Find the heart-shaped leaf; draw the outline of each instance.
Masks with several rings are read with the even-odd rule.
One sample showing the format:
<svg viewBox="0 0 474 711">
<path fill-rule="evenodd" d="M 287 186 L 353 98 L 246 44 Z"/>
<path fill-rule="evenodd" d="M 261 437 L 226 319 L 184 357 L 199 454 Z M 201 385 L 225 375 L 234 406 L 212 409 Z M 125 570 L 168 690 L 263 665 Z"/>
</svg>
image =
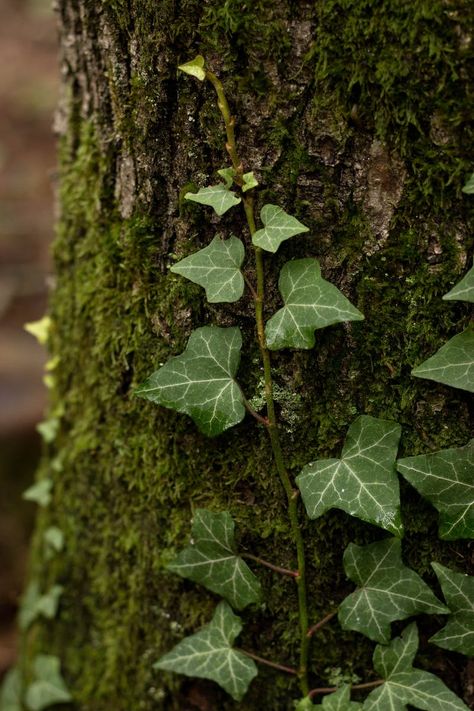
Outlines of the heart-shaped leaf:
<svg viewBox="0 0 474 711">
<path fill-rule="evenodd" d="M 241 631 L 242 626 L 240 618 L 234 614 L 226 602 L 221 602 L 217 607 L 211 622 L 196 634 L 186 638 L 176 645 L 172 651 L 165 655 L 155 664 L 153 668 L 180 673 L 189 676 L 210 679 L 216 682 L 236 700 L 240 701 L 246 692 L 251 681 L 257 674 L 257 669 L 255 663 L 241 652 L 232 648 L 233 643 Z"/>
<path fill-rule="evenodd" d="M 360 587 L 344 600 L 339 609 L 339 621 L 344 629 L 358 631 L 375 641 L 385 644 L 390 640 L 390 623 L 396 620 L 401 620 L 418 613 L 447 614 L 450 610 L 439 602 L 430 589 L 414 571 L 404 565 L 401 558 L 401 541 L 396 538 L 390 538 L 364 546 L 349 544 L 344 553 L 344 568 L 347 576 Z"/>
<path fill-rule="evenodd" d="M 222 596 L 235 608 L 240 609 L 260 600 L 260 586 L 259 582 L 242 558 L 236 555 L 234 537 L 234 521 L 228 512 L 214 513 L 205 509 L 197 509 L 194 515 L 192 530 L 192 543 L 180 553 L 174 561 L 169 564 L 167 568 L 183 577 L 200 583 L 210 590 Z"/>
<path fill-rule="evenodd" d="M 48 340 L 51 329 L 52 324 L 50 316 L 45 315 L 40 319 L 34 322 L 25 323 L 24 328 L 27 332 L 34 336 L 41 345 L 46 345 Z"/>
<path fill-rule="evenodd" d="M 194 59 L 187 62 L 183 64 L 178 66 L 178 70 L 183 72 L 196 78 L 201 81 L 204 81 L 206 77 L 205 65 L 205 61 L 203 55 L 197 55 Z"/>
<path fill-rule="evenodd" d="M 403 529 L 400 514 L 399 482 L 396 473 L 395 462 L 401 431 L 399 424 L 367 416 L 361 416 L 350 426 L 343 449 L 341 459 L 318 460 L 305 466 L 296 480 L 297 485 L 300 490 L 309 518 L 316 519 L 332 508 L 337 508 L 398 535 L 402 535 Z"/>
<path fill-rule="evenodd" d="M 459 283 L 454 286 L 448 293 L 443 296 L 443 300 L 467 301 L 468 302 L 474 303 L 474 265 Z"/>
<path fill-rule="evenodd" d="M 399 471 L 422 496 L 429 500 L 440 513 L 440 521 L 439 534 L 442 539 L 449 540 L 474 537 L 474 439 L 464 447 L 442 450 L 429 454 L 405 458 L 398 461 L 397 466 Z"/>
<path fill-rule="evenodd" d="M 43 535 L 43 539 L 46 545 L 47 550 L 53 553 L 58 553 L 63 549 L 64 545 L 64 536 L 63 532 L 57 526 L 52 526 L 45 530 Z"/>
<path fill-rule="evenodd" d="M 373 690 L 366 699 L 363 706 L 363 711 L 407 711 L 407 704 L 416 708 L 428 711 L 468 711 L 468 707 L 452 692 L 445 685 L 439 678 L 428 672 L 413 668 L 413 662 L 418 646 L 418 634 L 416 624 L 413 623 L 405 629 L 400 638 L 396 638 L 386 647 L 377 646 L 373 655 L 374 668 L 385 679 L 385 683 Z"/>
<path fill-rule="evenodd" d="M 253 172 L 247 172 L 249 173 L 244 173 L 242 177 L 243 181 L 242 192 L 246 192 L 258 186 L 259 183 L 255 177 Z"/>
<path fill-rule="evenodd" d="M 285 348 L 293 348 L 308 349 L 314 347 L 315 341 L 314 331 L 332 324 L 347 321 L 362 320 L 365 316 L 356 309 L 336 287 L 322 278 L 319 263 L 314 259 L 301 259 L 291 261 L 285 264 L 280 272 L 279 286 L 285 305 L 267 322 L 265 330 L 267 345 L 270 350 Z"/>
<path fill-rule="evenodd" d="M 180 355 L 172 358 L 161 368 L 152 374 L 136 391 L 137 395 L 192 417 L 201 431 L 208 436 L 218 435 L 226 429 L 240 422 L 245 416 L 242 393 L 234 378 L 239 365 L 242 340 L 240 331 L 237 327 L 224 328 L 213 326 L 207 326 L 195 330 L 190 337 L 185 351 Z"/>
<path fill-rule="evenodd" d="M 289 215 L 281 208 L 275 205 L 269 204 L 265 204 L 261 211 L 261 218 L 264 228 L 258 230 L 253 234 L 252 241 L 254 245 L 270 252 L 275 253 L 282 242 L 296 235 L 310 230 L 294 217 Z"/>
<path fill-rule="evenodd" d="M 442 589 L 444 597 L 451 612 L 447 624 L 437 633 L 429 641 L 443 648 L 459 652 L 470 657 L 474 657 L 474 577 L 461 573 L 457 573 L 437 563 L 431 563 Z"/>
<path fill-rule="evenodd" d="M 241 198 L 236 196 L 236 194 L 228 189 L 225 184 L 220 183 L 216 185 L 202 188 L 196 193 L 189 192 L 184 195 L 185 199 L 191 201 L 210 206 L 214 209 L 217 215 L 221 216 L 231 208 L 241 202 Z"/>
<path fill-rule="evenodd" d="M 48 506 L 51 501 L 52 496 L 51 493 L 53 486 L 52 479 L 46 478 L 35 483 L 23 492 L 22 497 L 25 500 L 34 502 L 43 507 Z"/>
<path fill-rule="evenodd" d="M 468 178 L 465 184 L 462 189 L 463 192 L 467 194 L 474 194 L 474 173 L 472 173 Z"/>
<path fill-rule="evenodd" d="M 18 668 L 14 667 L 7 672 L 3 681 L 0 692 L 0 709 L 3 711 L 22 711 L 22 681 L 21 674 Z"/>
<path fill-rule="evenodd" d="M 28 687 L 25 699 L 26 705 L 30 711 L 40 711 L 52 705 L 56 704 L 70 702 L 72 698 L 65 684 L 60 672 L 60 661 L 56 656 L 50 655 L 39 655 L 35 658 L 34 665 L 34 669 L 36 680 Z"/>
<path fill-rule="evenodd" d="M 207 300 L 211 303 L 226 302 L 235 302 L 242 296 L 244 289 L 244 279 L 240 269 L 245 256 L 244 244 L 232 235 L 227 241 L 215 236 L 211 243 L 203 249 L 185 258 L 171 267 L 170 271 L 181 275 L 205 288 Z"/>
<path fill-rule="evenodd" d="M 323 697 L 322 704 L 311 707 L 314 708 L 319 708 L 325 711 L 355 711 L 362 710 L 362 703 L 351 701 L 350 696 L 350 691 L 351 687 L 348 685 L 344 685 L 335 692 Z"/>
<path fill-rule="evenodd" d="M 474 392 L 474 330 L 471 326 L 464 331 L 455 336 L 444 345 L 431 357 L 415 368 L 412 372 L 414 376 L 428 379 L 471 392 Z"/>
<path fill-rule="evenodd" d="M 39 617 L 43 617 L 47 619 L 53 619 L 57 612 L 60 597 L 63 591 L 63 587 L 58 585 L 52 586 L 46 593 L 41 594 L 37 581 L 32 581 L 26 590 L 23 597 L 18 619 L 19 626 L 21 630 L 25 630 Z"/>
</svg>

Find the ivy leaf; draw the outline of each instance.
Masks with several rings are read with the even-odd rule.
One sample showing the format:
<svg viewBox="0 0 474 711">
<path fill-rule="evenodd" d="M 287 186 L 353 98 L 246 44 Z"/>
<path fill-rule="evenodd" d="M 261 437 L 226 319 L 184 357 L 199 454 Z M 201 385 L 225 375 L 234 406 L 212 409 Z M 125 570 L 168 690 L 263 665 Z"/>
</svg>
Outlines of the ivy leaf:
<svg viewBox="0 0 474 711">
<path fill-rule="evenodd" d="M 353 711 L 362 710 L 362 704 L 358 702 L 350 701 L 350 685 L 344 685 L 335 692 L 324 697 L 321 705 L 313 706 L 313 708 L 320 708 L 326 711 Z"/>
<path fill-rule="evenodd" d="M 344 600 L 339 609 L 339 620 L 343 629 L 358 631 L 375 641 L 385 644 L 390 641 L 390 622 L 397 620 L 402 620 L 414 614 L 420 613 L 447 614 L 450 610 L 439 602 L 430 589 L 414 571 L 404 565 L 401 558 L 401 541 L 396 538 L 389 538 L 364 546 L 349 544 L 344 553 L 344 567 L 347 577 L 360 586 Z"/>
<path fill-rule="evenodd" d="M 236 173 L 235 169 L 232 167 L 227 167 L 217 171 L 218 175 L 219 175 L 224 179 L 225 187 L 230 188 L 234 180 Z"/>
<path fill-rule="evenodd" d="M 223 601 L 217 606 L 212 621 L 198 632 L 177 644 L 172 651 L 165 655 L 155 664 L 153 668 L 180 673 L 189 676 L 210 679 L 216 682 L 236 700 L 240 701 L 246 692 L 251 681 L 258 674 L 255 662 L 240 652 L 232 648 L 232 644 L 241 631 L 242 627 L 240 618 L 234 614 L 228 604 Z"/>
<path fill-rule="evenodd" d="M 474 392 L 474 329 L 468 327 L 465 331 L 455 336 L 439 349 L 435 354 L 412 371 L 413 376 L 428 379 L 471 392 Z"/>
<path fill-rule="evenodd" d="M 314 705 L 310 697 L 305 697 L 297 702 L 295 706 L 295 711 L 312 711 L 313 708 L 314 710 Z"/>
<path fill-rule="evenodd" d="M 314 519 L 318 518 L 331 508 L 337 508 L 398 535 L 402 535 L 403 531 L 400 514 L 400 504 L 399 485 L 395 467 L 395 463 L 401 429 L 396 423 L 362 415 L 356 419 L 349 429 L 340 459 L 319 460 L 306 465 L 296 480 L 309 518 Z"/>
<path fill-rule="evenodd" d="M 282 242 L 296 235 L 310 230 L 294 217 L 289 215 L 281 208 L 275 205 L 269 204 L 265 204 L 261 211 L 261 218 L 264 228 L 256 231 L 252 238 L 253 244 L 269 252 L 275 253 Z"/>
<path fill-rule="evenodd" d="M 449 540 L 474 537 L 474 439 L 464 447 L 447 449 L 425 455 L 420 455 L 399 460 L 397 464 L 398 470 L 423 497 L 429 500 L 440 513 L 439 534 L 442 539 Z"/>
<path fill-rule="evenodd" d="M 181 275 L 205 288 L 207 300 L 211 303 L 226 302 L 234 302 L 241 298 L 244 290 L 244 279 L 240 269 L 245 256 L 244 244 L 238 238 L 231 236 L 227 241 L 215 236 L 211 243 L 203 249 L 185 258 L 171 267 L 170 271 Z"/>
<path fill-rule="evenodd" d="M 385 683 L 373 690 L 366 699 L 363 706 L 364 711 L 407 711 L 407 704 L 416 708 L 428 711 L 468 711 L 468 707 L 452 692 L 445 685 L 438 677 L 428 672 L 413 668 L 413 662 L 418 646 L 418 634 L 416 624 L 412 623 L 404 630 L 401 637 L 393 639 L 388 647 L 377 646 L 373 656 L 374 668 L 385 679 Z"/>
<path fill-rule="evenodd" d="M 279 286 L 285 305 L 267 322 L 265 330 L 267 345 L 270 350 L 285 348 L 309 349 L 315 346 L 314 330 L 345 321 L 361 320 L 365 317 L 346 298 L 336 287 L 322 278 L 319 263 L 314 259 L 301 259 L 291 261 L 285 264 L 280 272 Z"/>
<path fill-rule="evenodd" d="M 451 612 L 447 625 L 432 637 L 429 641 L 443 648 L 458 652 L 474 658 L 474 577 L 461 573 L 457 573 L 437 563 L 431 563 L 442 589 L 444 597 Z"/>
<path fill-rule="evenodd" d="M 48 549 L 53 552 L 61 552 L 64 546 L 64 536 L 63 532 L 57 526 L 52 526 L 45 530 L 43 535 L 43 539 Z"/>
<path fill-rule="evenodd" d="M 153 373 L 136 391 L 137 395 L 169 408 L 191 416 L 201 431 L 208 436 L 218 435 L 228 428 L 240 422 L 245 416 L 242 393 L 234 378 L 239 365 L 242 340 L 240 331 L 238 327 L 223 328 L 215 326 L 206 326 L 195 330 L 190 337 L 185 351 L 180 355 L 172 358 L 161 368 Z"/>
<path fill-rule="evenodd" d="M 247 172 L 249 173 L 244 173 L 242 177 L 243 181 L 242 192 L 246 192 L 258 186 L 259 183 L 255 177 L 253 172 Z"/>
<path fill-rule="evenodd" d="M 253 172 L 249 172 L 242 175 L 243 183 L 241 188 L 244 193 L 251 189 L 255 188 L 259 184 L 255 177 Z M 226 167 L 228 168 L 221 169 L 217 171 L 220 176 L 224 179 L 226 188 L 230 188 L 234 180 L 236 175 L 236 170 L 232 167 Z"/>
<path fill-rule="evenodd" d="M 46 594 L 41 594 L 37 581 L 32 581 L 25 591 L 22 602 L 18 618 L 19 626 L 21 630 L 26 630 L 37 618 L 41 616 L 47 619 L 53 619 L 56 615 L 60 597 L 63 591 L 63 587 L 58 585 L 53 585 Z"/>
<path fill-rule="evenodd" d="M 474 303 L 474 265 L 460 282 L 453 287 L 448 293 L 443 296 L 443 300 L 459 300 Z"/>
<path fill-rule="evenodd" d="M 258 580 L 241 557 L 235 553 L 234 530 L 234 521 L 228 512 L 214 513 L 205 509 L 196 509 L 192 527 L 192 543 L 180 553 L 167 567 L 172 572 L 201 584 L 224 598 L 235 608 L 242 609 L 251 603 L 258 602 L 260 598 L 260 585 Z"/>
<path fill-rule="evenodd" d="M 472 173 L 467 180 L 465 184 L 462 189 L 463 192 L 467 194 L 474 194 L 474 173 Z"/>
<path fill-rule="evenodd" d="M 59 429 L 60 421 L 58 417 L 52 417 L 40 423 L 36 427 L 37 430 L 42 437 L 45 442 L 49 443 L 53 442 L 57 435 Z"/>
<path fill-rule="evenodd" d="M 35 658 L 34 665 L 34 669 L 36 680 L 28 687 L 25 699 L 27 707 L 32 711 L 40 711 L 54 704 L 69 702 L 72 698 L 65 684 L 60 671 L 60 660 L 56 656 L 50 655 L 39 655 Z"/>
<path fill-rule="evenodd" d="M 196 78 L 201 81 L 204 81 L 206 77 L 205 66 L 205 61 L 203 55 L 197 55 L 194 59 L 187 62 L 183 64 L 178 66 L 178 70 L 183 72 Z"/>
<path fill-rule="evenodd" d="M 197 193 L 193 193 L 189 192 L 184 195 L 185 199 L 195 202 L 213 207 L 217 215 L 221 216 L 232 207 L 240 203 L 242 198 L 236 196 L 234 192 L 230 191 L 227 186 L 219 182 L 219 184 L 200 189 Z"/>
<path fill-rule="evenodd" d="M 23 492 L 22 497 L 25 500 L 34 502 L 43 507 L 48 506 L 52 498 L 51 493 L 53 486 L 52 479 L 46 478 L 35 483 Z"/>
<path fill-rule="evenodd" d="M 22 711 L 22 681 L 21 674 L 18 668 L 14 667 L 8 671 L 4 678 L 0 693 L 0 709 L 3 711 Z"/>
<path fill-rule="evenodd" d="M 48 340 L 51 329 L 52 322 L 50 316 L 43 316 L 42 318 L 34 322 L 25 323 L 24 328 L 27 332 L 34 336 L 41 345 L 46 345 Z"/>
</svg>

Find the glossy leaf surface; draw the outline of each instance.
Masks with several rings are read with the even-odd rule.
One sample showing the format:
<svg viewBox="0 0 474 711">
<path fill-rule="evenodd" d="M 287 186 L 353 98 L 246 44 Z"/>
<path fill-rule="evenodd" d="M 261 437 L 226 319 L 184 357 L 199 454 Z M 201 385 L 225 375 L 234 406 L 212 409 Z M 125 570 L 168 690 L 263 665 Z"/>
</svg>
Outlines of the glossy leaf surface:
<svg viewBox="0 0 474 711">
<path fill-rule="evenodd" d="M 265 204 L 261 211 L 261 218 L 264 228 L 257 230 L 252 237 L 253 244 L 269 252 L 275 253 L 282 242 L 296 235 L 310 230 L 294 217 L 288 214 L 281 208 L 275 205 L 269 204 Z"/>
<path fill-rule="evenodd" d="M 455 285 L 448 293 L 443 296 L 443 300 L 465 301 L 474 303 L 474 265 L 457 285 Z"/>
<path fill-rule="evenodd" d="M 210 244 L 206 247 L 180 261 L 171 267 L 170 271 L 181 275 L 205 288 L 207 300 L 211 303 L 226 302 L 234 302 L 241 298 L 244 291 L 244 279 L 240 269 L 245 256 L 244 244 L 237 238 L 232 236 L 227 240 L 223 240 L 216 235 Z"/>
<path fill-rule="evenodd" d="M 319 460 L 306 465 L 296 480 L 309 518 L 316 519 L 332 508 L 339 508 L 351 515 L 383 528 L 397 535 L 401 535 L 403 531 L 400 514 L 400 501 L 399 486 L 395 464 L 401 429 L 396 423 L 363 415 L 357 418 L 349 429 L 340 459 Z"/>
<path fill-rule="evenodd" d="M 430 589 L 415 572 L 403 564 L 401 556 L 401 541 L 396 538 L 389 538 L 365 546 L 349 545 L 344 552 L 344 568 L 347 576 L 360 587 L 344 600 L 339 609 L 339 620 L 343 629 L 358 631 L 375 641 L 385 644 L 390 640 L 390 623 L 396 620 L 401 620 L 418 613 L 446 614 L 450 610 L 439 602 Z"/>
<path fill-rule="evenodd" d="M 241 198 L 236 196 L 236 194 L 228 189 L 225 184 L 220 183 L 216 185 L 202 188 L 196 193 L 189 192 L 184 195 L 185 199 L 191 201 L 201 204 L 213 207 L 217 215 L 221 216 L 231 208 L 241 202 Z"/>
<path fill-rule="evenodd" d="M 237 701 L 242 699 L 251 681 L 257 674 L 256 664 L 249 658 L 239 651 L 234 650 L 232 646 L 236 638 L 240 634 L 242 627 L 240 618 L 234 614 L 226 602 L 221 602 L 217 607 L 212 621 L 200 631 L 177 644 L 172 651 L 165 655 L 155 664 L 153 668 L 180 673 L 189 676 L 209 679 L 215 681 Z"/>
<path fill-rule="evenodd" d="M 197 55 L 194 59 L 187 62 L 183 64 L 178 66 L 178 70 L 179 70 L 200 80 L 200 81 L 204 81 L 206 77 L 205 66 L 205 61 L 203 55 Z"/>
<path fill-rule="evenodd" d="M 214 513 L 205 509 L 196 509 L 192 526 L 192 543 L 180 553 L 174 561 L 167 566 L 169 570 L 203 585 L 210 590 L 222 596 L 235 608 L 241 609 L 260 599 L 260 583 L 242 558 L 235 553 L 234 522 L 228 512 Z"/>
<path fill-rule="evenodd" d="M 430 639 L 431 642 L 445 649 L 459 652 L 470 657 L 474 657 L 474 576 L 469 576 L 465 574 L 455 572 L 437 563 L 433 563 L 432 566 L 438 578 L 447 605 L 451 612 L 446 625 Z"/>
<path fill-rule="evenodd" d="M 245 416 L 242 393 L 234 378 L 238 368 L 242 341 L 239 328 L 222 328 L 215 326 L 206 326 L 196 330 L 191 334 L 186 349 L 181 355 L 171 358 L 165 365 L 150 376 L 137 390 L 136 394 L 161 405 L 191 416 L 201 431 L 208 436 L 218 435 L 226 429 L 240 422 Z"/>
<path fill-rule="evenodd" d="M 351 687 L 348 685 L 344 685 L 335 692 L 324 697 L 321 703 L 312 708 L 319 708 L 325 711 L 355 711 L 362 710 L 362 704 L 351 700 Z"/>
<path fill-rule="evenodd" d="M 397 467 L 400 472 L 423 497 L 429 500 L 440 513 L 439 522 L 439 534 L 441 538 L 448 540 L 474 537 L 474 439 L 464 447 L 442 450 L 429 454 L 405 458 L 397 461 Z"/>
<path fill-rule="evenodd" d="M 474 328 L 469 328 L 452 338 L 431 357 L 413 370 L 411 374 L 417 377 L 429 379 L 447 385 L 469 391 L 474 393 Z"/>
</svg>

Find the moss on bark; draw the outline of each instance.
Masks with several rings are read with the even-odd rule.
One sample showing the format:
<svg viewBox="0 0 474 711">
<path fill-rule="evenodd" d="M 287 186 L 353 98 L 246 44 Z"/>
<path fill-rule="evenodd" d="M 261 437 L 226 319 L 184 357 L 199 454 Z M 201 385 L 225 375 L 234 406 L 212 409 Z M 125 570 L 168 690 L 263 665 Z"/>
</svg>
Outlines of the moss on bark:
<svg viewBox="0 0 474 711">
<path fill-rule="evenodd" d="M 156 673 L 151 666 L 164 650 L 211 618 L 215 597 L 165 572 L 163 566 L 187 538 L 192 507 L 231 510 L 246 548 L 289 567 L 295 565 L 283 495 L 271 465 L 266 434 L 250 420 L 214 441 L 202 438 L 189 419 L 135 399 L 133 389 L 156 365 L 182 350 L 193 327 L 207 323 L 239 324 L 244 332 L 243 384 L 250 395 L 260 389 L 251 304 L 245 301 L 229 307 L 207 306 L 199 288 L 166 272 L 168 264 L 204 244 L 220 226 L 242 232 L 243 223 L 231 216 L 218 223 L 199 207 L 182 203 L 183 185 L 202 183 L 224 164 L 222 127 L 210 88 L 176 76 L 176 65 L 201 50 L 224 79 L 236 113 L 242 152 L 262 182 L 261 199 L 281 202 L 311 228 L 310 234 L 286 242 L 268 268 L 270 302 L 277 305 L 276 270 L 289 257 L 314 255 L 321 259 L 325 276 L 338 284 L 366 315 L 366 322 L 319 331 L 316 350 L 306 353 L 277 353 L 273 359 L 288 462 L 293 474 L 312 458 L 337 455 L 349 424 L 359 412 L 397 420 L 404 426 L 403 454 L 466 443 L 473 426 L 465 393 L 409 377 L 411 369 L 467 323 L 467 307 L 440 301 L 460 275 L 472 249 L 473 204 L 459 190 L 471 165 L 468 72 L 474 58 L 465 20 L 473 21 L 473 10 L 466 2 L 329 0 L 297 3 L 286 0 L 183 2 L 60 0 L 59 5 L 63 43 L 64 91 L 57 122 L 60 132 L 60 216 L 55 247 L 57 282 L 51 298 L 52 353 L 60 358 L 50 409 L 60 418 L 59 435 L 47 449 L 39 475 L 54 478 L 53 504 L 39 514 L 30 571 L 45 586 L 57 582 L 65 587 L 56 621 L 37 625 L 24 639 L 23 665 L 26 675 L 37 650 L 58 654 L 78 709 L 100 711 L 203 709 L 287 710 L 298 693 L 293 683 L 264 669 L 241 704 L 233 703 L 211 684 Z M 346 543 L 368 541 L 382 533 L 335 512 L 305 526 L 313 620 L 327 613 L 350 589 L 340 565 Z M 244 646 L 287 663 L 296 657 L 297 602 L 292 582 L 261 570 L 266 606 L 245 612 Z M 406 560 L 431 581 L 430 560 L 451 561 L 455 549 L 460 569 L 468 570 L 467 546 L 437 541 L 435 514 L 408 486 L 404 487 Z M 326 684 L 335 666 L 370 680 L 372 645 L 360 636 L 341 633 L 335 623 L 321 633 L 312 649 L 313 682 Z M 55 524 L 65 532 L 65 551 L 46 564 L 41 543 L 45 527 Z M 462 695 L 463 674 L 452 674 L 448 655 L 433 648 L 431 661 Z"/>
</svg>

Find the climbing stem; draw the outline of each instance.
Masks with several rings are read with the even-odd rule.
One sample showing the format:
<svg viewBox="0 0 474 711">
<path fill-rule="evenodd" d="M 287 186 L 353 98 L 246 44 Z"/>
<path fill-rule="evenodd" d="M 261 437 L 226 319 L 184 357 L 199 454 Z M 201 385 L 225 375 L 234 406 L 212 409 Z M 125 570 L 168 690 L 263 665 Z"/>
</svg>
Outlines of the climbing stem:
<svg viewBox="0 0 474 711">
<path fill-rule="evenodd" d="M 362 690 L 374 688 L 381 685 L 385 683 L 385 680 L 381 679 L 376 681 L 353 685 L 351 686 L 351 690 Z M 337 691 L 339 687 L 322 687 L 310 690 L 307 695 L 311 698 L 317 695 L 329 694 Z"/>
<path fill-rule="evenodd" d="M 273 564 L 261 558 L 249 553 L 241 553 L 241 557 L 251 560 L 276 572 L 280 574 L 296 578 L 300 575 L 298 570 L 290 570 Z"/>
<path fill-rule="evenodd" d="M 337 609 L 328 614 L 320 620 L 309 629 L 307 633 L 308 637 L 312 637 L 316 632 L 324 626 L 332 619 L 337 615 L 338 611 Z"/>
<path fill-rule="evenodd" d="M 250 658 L 251 658 L 259 663 L 292 675 L 298 675 L 298 670 L 292 667 L 273 662 L 257 655 L 247 650 L 241 649 L 237 649 L 242 653 Z"/>
<path fill-rule="evenodd" d="M 308 673 L 308 662 L 310 638 L 308 634 L 308 614 L 304 543 L 298 519 L 298 491 L 294 489 L 284 461 L 274 403 L 270 353 L 266 345 L 264 326 L 264 306 L 265 290 L 263 253 L 261 248 L 254 246 L 257 283 L 256 295 L 254 292 L 255 311 L 258 341 L 263 365 L 265 395 L 268 422 L 267 426 L 276 468 L 287 498 L 292 537 L 296 546 L 298 569 L 296 580 L 298 596 L 300 635 L 300 656 L 298 674 L 301 691 L 305 697 L 309 692 Z M 239 157 L 235 137 L 235 121 L 230 111 L 222 83 L 212 72 L 206 70 L 206 77 L 213 85 L 217 93 L 218 105 L 224 120 L 227 138 L 226 149 L 231 159 L 235 174 L 234 180 L 241 188 L 243 184 L 243 165 Z M 249 190 L 242 199 L 251 238 L 256 229 L 253 198 Z"/>
</svg>

